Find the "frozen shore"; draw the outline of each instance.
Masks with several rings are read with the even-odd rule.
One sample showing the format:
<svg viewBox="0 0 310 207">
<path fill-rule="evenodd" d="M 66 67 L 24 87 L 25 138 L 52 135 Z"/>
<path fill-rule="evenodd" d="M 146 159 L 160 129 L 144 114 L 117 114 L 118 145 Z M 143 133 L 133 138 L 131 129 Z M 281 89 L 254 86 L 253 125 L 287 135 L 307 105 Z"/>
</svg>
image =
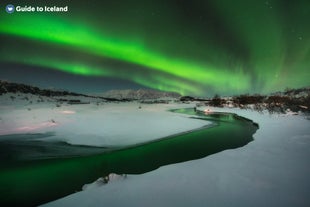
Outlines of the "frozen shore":
<svg viewBox="0 0 310 207">
<path fill-rule="evenodd" d="M 126 179 L 116 179 L 105 185 L 100 185 L 96 182 L 88 186 L 85 190 L 44 205 L 45 206 L 133 206 L 282 206 L 309 206 L 310 202 L 309 196 L 310 192 L 310 171 L 309 158 L 310 138 L 309 121 L 300 116 L 293 116 L 261 114 L 257 112 L 237 109 L 217 108 L 209 108 L 214 111 L 222 111 L 236 113 L 247 118 L 251 119 L 259 124 L 260 128 L 254 136 L 254 141 L 241 148 L 225 151 L 197 160 L 165 166 L 157 170 L 141 175 L 127 175 Z"/>
<path fill-rule="evenodd" d="M 150 141 L 176 134 L 199 128 L 208 124 L 206 121 L 195 119 L 190 119 L 188 115 L 178 114 L 167 111 L 173 108 L 188 107 L 188 105 L 170 104 L 140 104 L 136 102 L 120 103 L 108 103 L 96 104 L 96 100 L 88 104 L 83 104 L 73 105 L 63 104 L 57 107 L 53 101 L 46 100 L 45 103 L 36 103 L 37 96 L 30 97 L 27 101 L 21 100 L 10 100 L 8 93 L 6 101 L 2 101 L 1 105 L 0 126 L 0 135 L 50 132 L 54 135 L 43 139 L 46 141 L 64 141 L 70 144 L 77 145 L 100 146 L 108 147 L 115 146 L 123 146 L 141 143 Z M 1 99 L 6 99 L 2 95 Z M 30 100 L 33 103 L 29 104 Z"/>
<path fill-rule="evenodd" d="M 232 108 L 216 108 L 208 107 L 208 111 L 231 112 L 250 119 L 259 124 L 259 129 L 254 135 L 254 141 L 241 148 L 228 150 L 197 160 L 164 166 L 154 171 L 139 175 L 116 176 L 112 174 L 109 183 L 103 185 L 100 180 L 84 187 L 84 190 L 46 204 L 44 206 L 168 206 L 285 206 L 309 207 L 310 181 L 309 177 L 310 171 L 309 157 L 310 139 L 309 121 L 304 117 L 297 115 L 259 113 L 255 111 Z M 209 122 L 190 118 L 186 115 L 169 112 L 168 109 L 193 107 L 193 104 L 141 104 L 136 102 L 124 103 L 103 103 L 98 100 L 80 100 L 91 102 L 87 104 L 75 105 L 61 104 L 57 106 L 54 100 L 47 98 L 42 98 L 38 103 L 39 97 L 30 95 L 25 99 L 24 94 L 18 95 L 14 94 L 15 98 L 11 98 L 12 94 L 1 95 L 0 135 L 50 132 L 53 136 L 43 139 L 47 141 L 63 141 L 73 144 L 97 146 L 122 146 L 146 142 L 163 137 L 202 127 Z"/>
</svg>

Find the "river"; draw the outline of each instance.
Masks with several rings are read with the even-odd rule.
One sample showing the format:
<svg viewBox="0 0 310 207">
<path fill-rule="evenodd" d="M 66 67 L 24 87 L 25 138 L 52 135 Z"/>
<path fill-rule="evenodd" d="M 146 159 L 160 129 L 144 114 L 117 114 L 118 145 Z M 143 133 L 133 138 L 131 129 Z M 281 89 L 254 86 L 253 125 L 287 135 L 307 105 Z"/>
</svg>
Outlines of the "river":
<svg viewBox="0 0 310 207">
<path fill-rule="evenodd" d="M 203 158 L 209 155 L 225 150 L 241 147 L 253 141 L 253 135 L 258 128 L 258 125 L 249 120 L 235 114 L 225 113 L 217 113 L 205 114 L 196 112 L 193 108 L 177 109 L 171 111 L 177 113 L 183 113 L 195 116 L 195 118 L 211 121 L 213 124 L 199 129 L 163 138 L 159 140 L 123 148 L 105 148 L 78 146 L 74 146 L 64 143 L 55 143 L 40 141 L 34 138 L 49 136 L 52 134 L 40 134 L 10 135 L 7 137 L 0 136 L 1 163 L 0 172 L 0 206 L 33 206 L 42 204 L 73 193 L 81 190 L 83 184 L 92 182 L 98 178 L 106 176 L 111 173 L 122 174 L 140 174 L 155 170 L 160 167 L 165 165 Z"/>
</svg>

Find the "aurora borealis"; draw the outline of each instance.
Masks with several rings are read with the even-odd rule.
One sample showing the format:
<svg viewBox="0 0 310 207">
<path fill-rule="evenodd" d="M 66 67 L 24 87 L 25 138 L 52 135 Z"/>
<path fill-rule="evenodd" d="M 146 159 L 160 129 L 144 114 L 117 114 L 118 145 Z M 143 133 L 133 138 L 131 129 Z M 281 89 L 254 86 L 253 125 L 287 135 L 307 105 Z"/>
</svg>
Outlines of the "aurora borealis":
<svg viewBox="0 0 310 207">
<path fill-rule="evenodd" d="M 54 85 L 61 85 L 60 76 L 64 77 L 63 82 L 70 83 L 75 90 L 83 90 L 93 79 L 101 85 L 95 88 L 94 83 L 91 90 L 101 90 L 107 83 L 110 88 L 144 87 L 168 91 L 178 92 L 184 95 L 208 96 L 215 94 L 264 93 L 296 87 L 309 86 L 310 68 L 310 2 L 306 0 L 287 1 L 283 0 L 233 0 L 160 0 L 106 1 L 92 0 L 90 1 L 49 1 L 48 5 L 68 6 L 69 11 L 65 13 L 16 12 L 12 14 L 6 13 L 4 9 L 6 3 L 1 3 L 0 24 L 1 47 L 0 52 L 0 78 L 14 79 L 13 75 L 20 80 L 34 72 L 33 85 L 40 79 L 40 73 L 56 73 Z M 46 6 L 42 2 L 32 1 L 23 4 L 19 1 L 9 1 L 10 4 L 17 5 Z M 8 75 L 8 71 L 14 68 L 18 73 Z M 82 80 L 75 77 L 81 76 Z M 49 80 L 51 85 L 54 80 Z"/>
</svg>

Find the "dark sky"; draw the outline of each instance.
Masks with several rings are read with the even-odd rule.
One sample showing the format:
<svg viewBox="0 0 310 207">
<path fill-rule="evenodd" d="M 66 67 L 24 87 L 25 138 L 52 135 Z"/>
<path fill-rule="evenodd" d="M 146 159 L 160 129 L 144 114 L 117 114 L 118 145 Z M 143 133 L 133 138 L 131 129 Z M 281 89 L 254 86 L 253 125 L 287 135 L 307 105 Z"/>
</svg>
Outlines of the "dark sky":
<svg viewBox="0 0 310 207">
<path fill-rule="evenodd" d="M 224 95 L 246 93 L 263 93 L 297 87 L 309 86 L 310 56 L 310 0 L 273 0 L 269 1 L 261 0 L 155 0 L 108 1 L 102 0 L 78 1 L 31 1 L 8 1 L 15 6 L 45 6 L 47 2 L 49 6 L 68 6 L 69 11 L 65 13 L 31 12 L 16 12 L 9 14 L 5 11 L 6 1 L 1 2 L 0 21 L 0 79 L 26 83 L 46 87 L 60 88 L 79 92 L 98 92 L 111 89 L 140 88 L 150 88 L 178 92 L 184 95 L 212 96 L 215 92 Z"/>
</svg>

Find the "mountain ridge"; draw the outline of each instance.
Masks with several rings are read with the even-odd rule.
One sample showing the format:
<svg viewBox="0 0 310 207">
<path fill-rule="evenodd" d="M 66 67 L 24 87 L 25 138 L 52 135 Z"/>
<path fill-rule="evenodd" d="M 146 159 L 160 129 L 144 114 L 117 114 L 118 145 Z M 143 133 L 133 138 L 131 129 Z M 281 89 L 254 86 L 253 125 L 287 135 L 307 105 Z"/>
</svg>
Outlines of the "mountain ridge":
<svg viewBox="0 0 310 207">
<path fill-rule="evenodd" d="M 136 90 L 132 89 L 126 89 L 122 90 L 111 90 L 101 93 L 100 96 L 107 97 L 107 98 L 126 99 L 135 99 L 139 100 L 148 99 L 170 98 L 179 98 L 182 96 L 181 95 L 175 92 L 168 92 L 150 89 L 140 89 Z"/>
</svg>

